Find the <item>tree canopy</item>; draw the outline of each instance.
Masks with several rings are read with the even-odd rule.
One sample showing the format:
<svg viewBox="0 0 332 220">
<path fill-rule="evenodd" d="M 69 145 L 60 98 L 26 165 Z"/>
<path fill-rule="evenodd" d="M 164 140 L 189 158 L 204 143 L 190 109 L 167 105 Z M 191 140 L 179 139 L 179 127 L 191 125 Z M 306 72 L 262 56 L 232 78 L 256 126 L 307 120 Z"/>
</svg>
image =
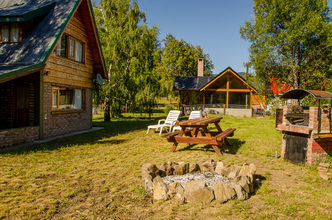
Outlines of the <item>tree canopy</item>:
<svg viewBox="0 0 332 220">
<path fill-rule="evenodd" d="M 99 5 L 94 5 L 95 17 L 106 62 L 109 68 L 109 80 L 103 85 L 103 89 L 105 109 L 104 120 L 109 121 L 111 117 L 120 117 L 124 109 L 129 110 L 139 109 L 143 110 L 151 115 L 152 109 L 156 102 L 156 98 L 165 95 L 172 94 L 173 83 L 176 76 L 188 76 L 197 74 L 197 66 L 198 58 L 205 57 L 205 74 L 210 74 L 213 65 L 208 55 L 203 53 L 202 47 L 194 46 L 182 40 L 178 41 L 174 36 L 168 35 L 163 41 L 165 46 L 162 49 L 158 39 L 159 29 L 155 26 L 149 28 L 146 23 L 145 18 L 145 13 L 140 10 L 136 0 L 101 0 Z M 93 97 L 100 97 L 99 93 Z"/>
<path fill-rule="evenodd" d="M 300 88 L 323 89 L 327 76 L 331 76 L 332 70 L 332 32 L 330 8 L 327 5 L 327 0 L 254 0 L 254 16 L 250 22 L 246 22 L 240 29 L 241 36 L 251 42 L 250 53 L 250 60 L 249 64 L 254 68 L 257 76 L 264 81 L 267 89 L 270 78 L 275 77 L 283 83 L 289 84 L 291 88 Z"/>
<path fill-rule="evenodd" d="M 107 63 L 109 67 L 109 81 L 104 85 L 105 95 L 105 121 L 109 121 L 110 114 L 114 117 L 120 117 L 124 105 L 137 106 L 142 105 L 151 107 L 155 102 L 156 92 L 159 87 L 157 77 L 155 76 L 154 67 L 160 56 L 158 56 L 158 48 L 159 44 L 157 39 L 158 33 L 157 27 L 148 28 L 145 22 L 145 14 L 140 11 L 136 2 L 129 0 L 100 0 L 100 7 L 95 6 L 96 21 L 100 34 L 101 42 Z"/>
<path fill-rule="evenodd" d="M 172 94 L 172 89 L 174 82 L 176 76 L 197 76 L 197 66 L 199 58 L 204 58 L 204 74 L 207 75 L 211 74 L 214 66 L 208 54 L 203 54 L 203 49 L 199 46 L 194 46 L 182 39 L 178 41 L 172 34 L 168 34 L 163 41 L 164 45 L 162 52 L 161 61 L 156 68 L 160 78 L 160 84 L 162 87 L 164 95 L 168 95 Z"/>
</svg>

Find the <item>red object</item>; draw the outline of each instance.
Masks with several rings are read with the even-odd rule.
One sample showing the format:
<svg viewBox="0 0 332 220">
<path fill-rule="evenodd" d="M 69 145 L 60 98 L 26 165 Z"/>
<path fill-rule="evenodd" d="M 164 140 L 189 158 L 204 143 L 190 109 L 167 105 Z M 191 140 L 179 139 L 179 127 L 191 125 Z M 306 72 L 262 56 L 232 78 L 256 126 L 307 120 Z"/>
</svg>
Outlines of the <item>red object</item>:
<svg viewBox="0 0 332 220">
<path fill-rule="evenodd" d="M 271 87 L 271 91 L 272 89 L 273 94 L 277 94 L 282 93 L 291 89 L 289 85 L 290 84 L 279 84 L 278 86 L 278 79 L 275 77 L 274 77 L 270 79 Z"/>
</svg>

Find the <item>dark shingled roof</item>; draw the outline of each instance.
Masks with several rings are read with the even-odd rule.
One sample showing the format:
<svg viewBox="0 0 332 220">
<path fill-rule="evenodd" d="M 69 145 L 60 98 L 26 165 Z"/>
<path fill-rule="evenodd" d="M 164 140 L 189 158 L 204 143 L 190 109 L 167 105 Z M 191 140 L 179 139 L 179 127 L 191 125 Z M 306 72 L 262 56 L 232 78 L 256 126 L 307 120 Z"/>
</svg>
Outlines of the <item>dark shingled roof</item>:
<svg viewBox="0 0 332 220">
<path fill-rule="evenodd" d="M 27 21 L 31 19 L 45 14 L 54 6 L 55 2 L 54 0 L 48 0 L 40 2 L 38 2 L 34 4 L 26 4 L 22 2 L 16 2 L 13 6 L 12 1 L 10 1 L 4 0 L 4 1 L 0 3 L 0 22 L 12 22 L 23 21 Z"/>
<path fill-rule="evenodd" d="M 0 16 L 8 16 L 11 14 L 15 16 L 21 15 L 26 13 L 30 10 L 35 11 L 46 6 L 51 5 L 52 7 L 47 8 L 48 12 L 47 15 L 41 16 L 34 22 L 34 28 L 27 33 L 20 43 L 0 44 L 0 79 L 28 70 L 27 67 L 36 68 L 42 66 L 46 61 L 46 60 L 55 46 L 58 39 L 64 30 L 68 22 L 81 0 L 1 0 L 0 2 Z"/>
<path fill-rule="evenodd" d="M 215 76 L 205 76 L 201 77 L 195 76 L 177 76 L 175 79 L 174 85 L 173 86 L 173 90 L 195 90 L 199 91 L 203 86 L 212 80 Z"/>
</svg>

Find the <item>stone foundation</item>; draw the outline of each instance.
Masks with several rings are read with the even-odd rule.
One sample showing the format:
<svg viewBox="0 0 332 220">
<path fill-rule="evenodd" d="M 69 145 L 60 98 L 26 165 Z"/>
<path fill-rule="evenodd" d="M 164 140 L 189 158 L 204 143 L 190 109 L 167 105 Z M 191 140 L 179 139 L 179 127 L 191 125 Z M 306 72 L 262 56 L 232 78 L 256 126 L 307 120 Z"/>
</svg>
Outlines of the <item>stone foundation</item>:
<svg viewBox="0 0 332 220">
<path fill-rule="evenodd" d="M 211 159 L 204 159 L 197 163 L 175 162 L 168 162 L 161 165 L 159 170 L 156 165 L 148 163 L 142 166 L 142 178 L 146 192 L 153 197 L 154 200 L 167 200 L 171 199 L 181 203 L 185 202 L 194 203 L 208 203 L 215 199 L 217 202 L 226 202 L 231 199 L 236 198 L 239 200 L 244 200 L 249 198 L 250 194 L 254 192 L 254 177 L 256 170 L 256 166 L 253 164 L 245 164 L 242 166 L 230 165 L 232 166 L 226 165 L 222 162 L 216 162 Z"/>
<path fill-rule="evenodd" d="M 35 126 L 33 127 L 14 128 L 12 129 L 0 130 L 0 148 L 3 148 L 23 143 L 26 143 L 34 141 L 39 139 L 39 126 Z"/>
</svg>

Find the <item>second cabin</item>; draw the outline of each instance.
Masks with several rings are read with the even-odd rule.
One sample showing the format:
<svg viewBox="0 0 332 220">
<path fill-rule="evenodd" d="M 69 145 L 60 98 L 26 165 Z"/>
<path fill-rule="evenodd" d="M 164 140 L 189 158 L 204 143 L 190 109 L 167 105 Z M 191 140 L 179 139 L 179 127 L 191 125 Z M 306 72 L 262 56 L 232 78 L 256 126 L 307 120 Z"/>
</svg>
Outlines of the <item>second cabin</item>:
<svg viewBox="0 0 332 220">
<path fill-rule="evenodd" d="M 256 110 L 265 108 L 265 97 L 260 97 L 258 94 L 256 89 L 246 81 L 244 77 L 229 67 L 215 76 L 203 76 L 203 70 L 200 70 L 200 63 L 204 61 L 200 58 L 198 65 L 198 76 L 182 76 L 176 77 L 174 84 L 173 89 L 179 92 L 179 101 L 180 109 L 186 112 L 195 109 L 204 109 L 207 113 L 228 114 L 236 116 L 252 116 L 252 112 Z"/>
</svg>

